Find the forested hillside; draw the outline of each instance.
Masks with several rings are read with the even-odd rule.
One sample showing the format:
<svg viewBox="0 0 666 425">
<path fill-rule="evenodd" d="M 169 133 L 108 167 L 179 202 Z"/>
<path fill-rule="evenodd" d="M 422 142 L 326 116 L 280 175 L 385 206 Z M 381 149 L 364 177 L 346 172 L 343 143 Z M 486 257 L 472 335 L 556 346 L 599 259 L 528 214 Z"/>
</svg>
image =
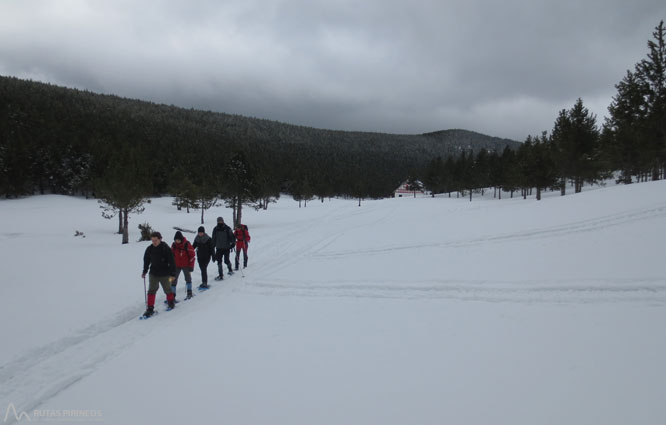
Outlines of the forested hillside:
<svg viewBox="0 0 666 425">
<path fill-rule="evenodd" d="M 196 190 L 220 194 L 231 184 L 246 192 L 247 198 L 260 199 L 286 192 L 302 197 L 340 195 L 359 197 L 379 197 L 387 195 L 414 170 L 419 169 L 434 156 L 455 156 L 464 151 L 503 150 L 506 146 L 517 147 L 516 142 L 462 130 L 450 130 L 420 135 L 403 135 L 323 130 L 234 115 L 174 107 L 104 95 L 9 77 L 0 77 L 0 193 L 9 197 L 35 193 L 83 194 L 97 196 L 118 187 L 125 191 L 131 188 L 140 196 L 169 193 L 177 194 Z"/>
</svg>

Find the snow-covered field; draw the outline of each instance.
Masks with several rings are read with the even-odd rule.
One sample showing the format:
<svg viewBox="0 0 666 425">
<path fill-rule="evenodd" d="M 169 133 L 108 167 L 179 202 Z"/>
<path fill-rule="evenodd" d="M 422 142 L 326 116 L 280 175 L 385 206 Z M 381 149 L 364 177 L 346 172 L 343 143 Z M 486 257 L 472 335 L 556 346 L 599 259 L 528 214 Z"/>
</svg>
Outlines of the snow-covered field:
<svg viewBox="0 0 666 425">
<path fill-rule="evenodd" d="M 0 421 L 15 421 L 11 405 L 35 421 L 119 424 L 511 424 L 666 424 L 666 181 L 601 189 L 564 197 L 549 196 L 543 201 L 429 198 L 368 201 L 359 208 L 355 201 L 310 202 L 306 209 L 285 198 L 265 212 L 246 211 L 245 220 L 251 231 L 250 263 L 243 278 L 239 273 L 170 311 L 147 321 L 136 320 L 143 309 L 142 255 L 147 242 L 121 245 L 113 222 L 102 218 L 96 201 L 56 196 L 0 201 L 0 252 L 3 307 L 0 312 Z M 171 243 L 175 225 L 196 230 L 199 214 L 176 211 L 169 199 L 155 199 L 143 215 L 131 217 L 131 239 L 138 239 L 137 223 L 147 221 Z M 207 231 L 219 214 L 231 221 L 230 210 L 207 211 Z M 87 238 L 73 237 L 75 230 L 83 231 Z"/>
</svg>

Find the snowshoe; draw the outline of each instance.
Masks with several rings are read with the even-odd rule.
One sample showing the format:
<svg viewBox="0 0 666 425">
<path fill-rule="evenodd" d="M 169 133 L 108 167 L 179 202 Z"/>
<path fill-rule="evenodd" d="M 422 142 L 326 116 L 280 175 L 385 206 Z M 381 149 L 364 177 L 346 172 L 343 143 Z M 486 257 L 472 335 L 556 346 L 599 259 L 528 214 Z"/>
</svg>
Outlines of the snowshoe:
<svg viewBox="0 0 666 425">
<path fill-rule="evenodd" d="M 153 306 L 149 306 L 142 316 L 139 317 L 139 319 L 143 320 L 147 319 L 151 317 L 156 313 Z"/>
<path fill-rule="evenodd" d="M 224 276 L 222 275 L 220 275 L 216 277 L 215 278 L 216 281 L 220 281 L 224 279 Z"/>
</svg>

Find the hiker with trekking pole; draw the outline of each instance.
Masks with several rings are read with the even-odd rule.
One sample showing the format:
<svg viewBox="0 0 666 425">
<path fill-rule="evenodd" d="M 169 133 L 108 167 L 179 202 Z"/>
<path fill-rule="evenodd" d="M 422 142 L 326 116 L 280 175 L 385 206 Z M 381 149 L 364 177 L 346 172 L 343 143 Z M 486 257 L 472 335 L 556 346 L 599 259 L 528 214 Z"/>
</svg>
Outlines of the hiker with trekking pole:
<svg viewBox="0 0 666 425">
<path fill-rule="evenodd" d="M 176 270 L 173 253 L 169 245 L 162 241 L 162 236 L 158 231 L 151 233 L 151 244 L 145 249 L 144 258 L 143 272 L 141 276 L 144 280 L 144 289 L 146 305 L 146 311 L 140 318 L 145 319 L 149 318 L 155 313 L 154 309 L 156 294 L 160 285 L 167 296 L 168 310 L 175 308 L 175 296 L 172 291 L 171 285 L 175 278 Z M 147 273 L 149 277 L 149 284 L 147 292 L 145 292 L 145 280 Z"/>
</svg>

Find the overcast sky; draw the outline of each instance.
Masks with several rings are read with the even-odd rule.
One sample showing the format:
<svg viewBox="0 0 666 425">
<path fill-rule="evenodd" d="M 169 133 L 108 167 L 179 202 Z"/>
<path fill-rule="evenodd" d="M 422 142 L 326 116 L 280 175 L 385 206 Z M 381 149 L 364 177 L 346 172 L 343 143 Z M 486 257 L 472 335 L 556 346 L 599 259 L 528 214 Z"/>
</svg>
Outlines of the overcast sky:
<svg viewBox="0 0 666 425">
<path fill-rule="evenodd" d="M 404 133 L 419 133 L 451 128 L 463 128 L 497 136 L 523 140 L 528 135 L 551 129 L 559 109 L 571 107 L 578 97 L 602 119 L 615 91 L 614 86 L 635 63 L 646 56 L 648 39 L 661 19 L 666 19 L 666 0 L 502 0 L 409 0 L 310 0 L 154 1 L 0 0 L 0 74 L 193 108 L 240 114 L 323 128 Z"/>
</svg>

